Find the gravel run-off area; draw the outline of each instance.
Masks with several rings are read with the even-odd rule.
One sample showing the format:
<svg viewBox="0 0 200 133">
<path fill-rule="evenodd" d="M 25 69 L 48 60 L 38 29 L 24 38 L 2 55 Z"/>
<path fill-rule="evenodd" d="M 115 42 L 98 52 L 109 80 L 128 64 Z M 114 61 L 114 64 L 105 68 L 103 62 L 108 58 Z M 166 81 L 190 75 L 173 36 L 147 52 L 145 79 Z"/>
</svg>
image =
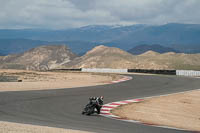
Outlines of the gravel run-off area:
<svg viewBox="0 0 200 133">
<path fill-rule="evenodd" d="M 124 76 L 114 74 L 92 73 L 72 72 L 61 71 L 55 72 L 42 72 L 34 71 L 14 70 L 0 70 L 0 79 L 8 79 L 10 78 L 12 82 L 3 80 L 5 82 L 0 82 L 0 91 L 19 91 L 34 90 L 55 89 L 72 88 L 89 86 L 93 86 L 107 84 L 114 80 L 118 80 Z M 17 79 L 14 82 L 13 79 Z M 23 82 L 18 82 L 18 81 L 22 81 Z"/>
<path fill-rule="evenodd" d="M 141 122 L 146 123 L 152 124 L 154 125 L 167 126 L 184 129 L 192 131 L 200 131 L 200 90 L 195 90 L 197 91 L 192 91 L 183 93 L 173 94 L 172 95 L 156 97 L 152 98 L 148 98 L 141 102 L 137 103 L 133 103 L 125 105 L 123 105 L 113 110 L 112 113 L 125 119 L 141 121 Z"/>
</svg>

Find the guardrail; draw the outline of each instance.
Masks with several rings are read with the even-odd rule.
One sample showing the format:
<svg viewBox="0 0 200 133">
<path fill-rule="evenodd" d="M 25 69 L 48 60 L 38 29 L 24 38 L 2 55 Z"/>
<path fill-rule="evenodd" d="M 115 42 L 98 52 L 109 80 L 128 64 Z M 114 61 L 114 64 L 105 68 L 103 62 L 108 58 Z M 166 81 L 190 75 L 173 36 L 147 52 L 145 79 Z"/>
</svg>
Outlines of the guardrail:
<svg viewBox="0 0 200 133">
<path fill-rule="evenodd" d="M 92 72 L 109 73 L 141 73 L 158 74 L 170 75 L 187 76 L 200 76 L 200 71 L 188 70 L 161 70 L 145 69 L 118 69 L 102 68 L 81 68 L 77 69 L 53 69 L 49 71 L 70 71 L 87 72 Z"/>
<path fill-rule="evenodd" d="M 188 70 L 176 70 L 176 75 L 183 76 L 191 76 L 195 77 L 200 76 L 200 71 Z"/>
<path fill-rule="evenodd" d="M 92 69 L 88 68 L 82 68 L 82 71 L 85 72 L 96 72 L 109 73 L 127 73 L 128 71 L 128 69 L 116 69 L 104 68 L 100 69 L 102 68 L 90 68 Z"/>
</svg>

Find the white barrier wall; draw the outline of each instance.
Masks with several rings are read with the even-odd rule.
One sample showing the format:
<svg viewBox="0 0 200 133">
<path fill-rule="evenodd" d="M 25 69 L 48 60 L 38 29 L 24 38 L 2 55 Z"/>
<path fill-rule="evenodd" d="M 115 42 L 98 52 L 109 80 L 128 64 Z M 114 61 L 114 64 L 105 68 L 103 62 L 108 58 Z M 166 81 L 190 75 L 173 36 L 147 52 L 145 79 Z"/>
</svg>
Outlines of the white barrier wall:
<svg viewBox="0 0 200 133">
<path fill-rule="evenodd" d="M 176 75 L 183 76 L 200 76 L 200 71 L 186 70 L 176 70 Z"/>
<path fill-rule="evenodd" d="M 103 68 L 82 68 L 82 70 L 80 71 L 85 72 L 93 72 L 108 73 L 128 73 L 128 69 L 117 69 Z M 176 70 L 176 75 L 181 76 L 193 76 L 195 77 L 200 76 L 200 71 L 188 70 Z"/>
<path fill-rule="evenodd" d="M 89 68 L 82 68 L 82 71 L 85 72 L 96 72 L 109 73 L 127 73 L 128 71 L 128 69 L 116 69 L 102 68 L 91 68 L 93 69 Z"/>
</svg>

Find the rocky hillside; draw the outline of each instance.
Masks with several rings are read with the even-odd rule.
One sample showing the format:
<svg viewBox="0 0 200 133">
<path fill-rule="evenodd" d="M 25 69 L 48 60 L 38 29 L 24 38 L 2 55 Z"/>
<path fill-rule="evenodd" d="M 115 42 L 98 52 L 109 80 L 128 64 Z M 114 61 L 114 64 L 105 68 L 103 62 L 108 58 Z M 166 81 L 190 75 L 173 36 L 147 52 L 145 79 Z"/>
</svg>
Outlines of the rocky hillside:
<svg viewBox="0 0 200 133">
<path fill-rule="evenodd" d="M 101 45 L 94 48 L 90 51 L 89 51 L 84 55 L 81 57 L 77 58 L 71 62 L 70 62 L 66 64 L 65 63 L 65 67 L 76 68 L 126 68 L 135 64 L 136 63 L 131 60 L 135 57 L 134 56 L 118 48 L 108 47 Z"/>
<path fill-rule="evenodd" d="M 149 51 L 145 53 L 138 56 L 137 56 L 141 61 L 142 62 L 149 62 L 149 66 L 151 63 L 156 64 L 161 64 L 159 65 L 164 66 L 168 69 L 172 69 L 195 70 L 200 70 L 200 54 L 192 54 L 176 53 L 172 52 L 161 54 L 151 51 Z"/>
<path fill-rule="evenodd" d="M 151 69 L 165 69 L 169 68 L 167 66 L 160 63 L 149 62 L 144 58 L 139 56 L 135 56 L 129 53 L 118 48 L 111 47 L 107 47 L 102 45 L 100 46 L 98 46 L 93 49 L 85 54 L 84 56 L 77 58 L 71 62 L 68 63 L 64 65 L 64 67 L 71 68 L 125 68 L 132 68 Z"/>
<path fill-rule="evenodd" d="M 109 47 L 103 46 L 102 45 L 96 47 L 90 51 L 85 54 L 84 56 L 77 58 L 74 60 L 70 62 L 63 65 L 64 68 L 121 68 L 152 69 L 191 69 L 200 70 L 200 54 L 191 54 L 175 53 L 171 52 L 162 54 L 152 51 L 148 51 L 143 54 L 139 55 L 133 55 L 118 48 Z"/>
<path fill-rule="evenodd" d="M 1 61 L 0 68 L 2 68 L 19 69 L 36 70 L 46 70 L 58 67 L 59 66 L 70 61 L 76 57 L 76 55 L 71 52 L 65 45 L 49 45 L 47 46 L 41 46 L 30 50 L 21 54 L 12 55 L 4 56 L 0 57 L 0 63 Z"/>
<path fill-rule="evenodd" d="M 62 45 L 46 45 L 48 46 L 43 46 L 32 49 L 24 53 L 20 54 L 4 56 L 0 56 L 0 68 L 20 69 L 35 70 L 47 70 L 57 68 L 119 68 L 142 69 L 187 69 L 200 70 L 200 54 L 187 54 L 170 52 L 162 54 L 152 51 L 148 51 L 140 55 L 133 55 L 129 53 L 118 48 L 111 47 L 107 47 L 102 45 L 96 47 L 89 51 L 85 55 L 78 57 L 69 50 L 66 46 Z"/>
</svg>

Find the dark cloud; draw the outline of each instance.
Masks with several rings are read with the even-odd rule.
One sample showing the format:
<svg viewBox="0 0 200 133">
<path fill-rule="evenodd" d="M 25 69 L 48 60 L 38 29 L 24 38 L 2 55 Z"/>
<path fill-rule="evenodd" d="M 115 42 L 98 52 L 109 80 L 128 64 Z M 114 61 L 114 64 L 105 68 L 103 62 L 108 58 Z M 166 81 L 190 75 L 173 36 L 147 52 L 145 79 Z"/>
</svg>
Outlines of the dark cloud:
<svg viewBox="0 0 200 133">
<path fill-rule="evenodd" d="M 199 6 L 200 8 L 200 0 L 38 0 L 34 1 L 28 0 L 0 0 L 0 28 L 53 28 L 51 29 L 64 28 L 77 27 L 86 25 L 103 24 L 135 24 L 139 23 L 154 24 L 163 24 L 172 22 L 185 23 L 196 23 L 200 24 L 200 17 L 198 17 L 200 13 Z"/>
</svg>

